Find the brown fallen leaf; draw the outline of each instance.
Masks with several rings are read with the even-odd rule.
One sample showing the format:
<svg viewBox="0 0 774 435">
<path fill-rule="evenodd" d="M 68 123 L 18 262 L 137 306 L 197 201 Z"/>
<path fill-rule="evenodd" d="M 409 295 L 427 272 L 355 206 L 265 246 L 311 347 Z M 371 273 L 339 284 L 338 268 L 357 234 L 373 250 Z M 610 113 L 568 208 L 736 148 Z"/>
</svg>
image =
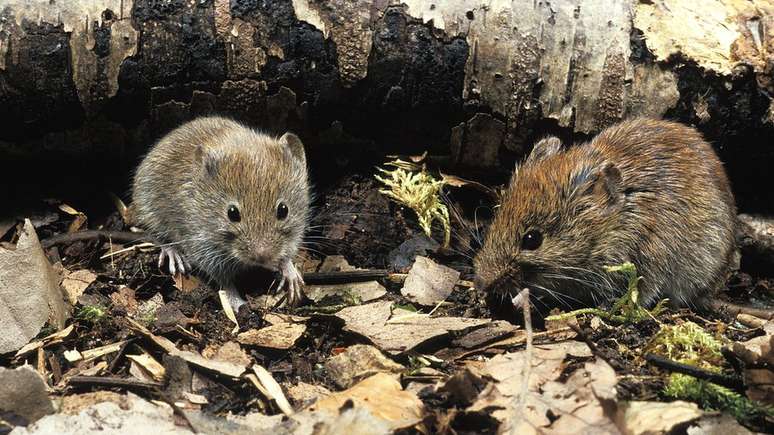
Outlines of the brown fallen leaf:
<svg viewBox="0 0 774 435">
<path fill-rule="evenodd" d="M 486 324 L 489 320 L 483 319 L 452 317 L 430 317 L 426 315 L 408 312 L 404 310 L 394 310 L 401 313 L 392 318 L 392 301 L 379 301 L 369 304 L 344 308 L 334 315 L 345 322 L 344 329 L 366 337 L 382 350 L 391 354 L 398 354 L 412 349 L 428 340 L 447 335 L 451 331 L 457 331 Z"/>
<path fill-rule="evenodd" d="M 67 232 L 71 233 L 81 230 L 87 222 L 87 216 L 83 213 L 64 203 L 59 205 L 59 209 L 68 214 L 74 217 L 74 220 L 69 224 Z"/>
<path fill-rule="evenodd" d="M 344 404 L 351 400 L 354 408 L 365 408 L 373 415 L 388 422 L 391 430 L 398 430 L 412 427 L 421 422 L 423 417 L 424 407 L 422 403 L 415 394 L 403 390 L 399 382 L 390 375 L 383 373 L 379 373 L 362 381 L 345 391 L 333 393 L 326 397 L 322 398 L 306 409 L 310 411 L 326 411 L 335 415 Z"/>
<path fill-rule="evenodd" d="M 389 373 L 397 375 L 407 369 L 386 357 L 374 346 L 358 344 L 348 347 L 345 351 L 330 358 L 323 364 L 328 375 L 340 389 L 348 388 L 358 381 L 377 373 Z"/>
<path fill-rule="evenodd" d="M 302 407 L 306 407 L 310 405 L 320 398 L 325 397 L 331 394 L 331 391 L 320 385 L 315 385 L 299 381 L 298 383 L 294 385 L 286 386 L 287 396 L 288 398 L 298 404 Z"/>
<path fill-rule="evenodd" d="M 256 346 L 284 350 L 292 348 L 298 339 L 303 335 L 306 330 L 306 325 L 299 323 L 278 323 L 259 329 L 252 329 L 238 334 L 237 339 L 239 343 L 250 346 Z"/>
<path fill-rule="evenodd" d="M 694 420 L 704 415 L 695 403 L 680 401 L 674 401 L 669 403 L 645 401 L 633 401 L 620 404 L 617 411 L 616 422 L 623 433 L 630 435 L 640 435 L 660 433 L 670 433 L 677 427 Z"/>
<path fill-rule="evenodd" d="M 451 293 L 460 276 L 460 272 L 446 266 L 440 265 L 428 258 L 421 256 L 417 256 L 414 263 L 409 272 L 401 292 L 408 299 L 421 305 L 428 306 L 434 306 L 440 302 L 445 300 Z"/>
<path fill-rule="evenodd" d="M 21 230 L 15 249 L 0 248 L 0 328 L 3 332 L 0 336 L 0 354 L 17 351 L 35 337 L 47 321 L 57 329 L 62 329 L 69 314 L 59 285 L 60 281 L 50 264 L 41 246 L 32 223 L 27 218 Z M 20 297 L 20 289 L 25 297 Z"/>
<path fill-rule="evenodd" d="M 63 279 L 61 284 L 65 291 L 68 301 L 71 305 L 75 305 L 80 297 L 89 285 L 95 281 L 97 277 L 94 273 L 86 269 L 81 269 L 68 273 Z"/>
</svg>

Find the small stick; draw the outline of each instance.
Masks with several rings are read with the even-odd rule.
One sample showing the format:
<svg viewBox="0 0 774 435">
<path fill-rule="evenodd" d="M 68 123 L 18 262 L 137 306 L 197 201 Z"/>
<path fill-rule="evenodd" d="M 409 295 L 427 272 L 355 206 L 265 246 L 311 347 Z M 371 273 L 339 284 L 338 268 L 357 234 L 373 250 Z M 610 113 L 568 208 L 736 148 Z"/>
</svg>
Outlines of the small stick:
<svg viewBox="0 0 774 435">
<path fill-rule="evenodd" d="M 146 389 L 151 389 L 162 388 L 163 384 L 159 382 L 144 381 L 127 378 L 110 377 L 88 376 L 81 375 L 70 377 L 68 384 L 73 385 L 104 386 L 109 387 L 131 388 Z"/>
<path fill-rule="evenodd" d="M 42 247 L 46 249 L 56 245 L 81 241 L 96 239 L 111 239 L 119 243 L 134 242 L 144 240 L 145 236 L 144 233 L 138 233 L 126 231 L 91 230 L 85 230 L 72 233 L 60 234 L 46 239 L 41 242 Z"/>
<path fill-rule="evenodd" d="M 645 354 L 645 360 L 658 367 L 666 370 L 687 375 L 714 383 L 718 385 L 726 387 L 739 392 L 744 392 L 745 388 L 743 382 L 740 378 L 728 376 L 712 372 L 696 367 L 670 360 L 654 354 Z"/>
<path fill-rule="evenodd" d="M 116 367 L 117 369 L 118 364 L 123 357 L 126 351 L 127 347 L 135 341 L 137 337 L 133 337 L 126 340 L 121 346 L 117 352 L 114 358 L 108 367 L 108 373 L 115 373 Z"/>
<path fill-rule="evenodd" d="M 386 270 L 378 269 L 372 270 L 359 270 L 351 271 L 329 272 L 325 272 L 303 273 L 303 279 L 306 284 L 340 284 L 353 282 L 368 281 L 389 277 L 391 274 Z"/>
<path fill-rule="evenodd" d="M 522 379 L 521 392 L 518 401 L 516 411 L 519 418 L 523 418 L 524 409 L 529 388 L 529 378 L 531 374 L 531 369 L 533 354 L 533 333 L 531 321 L 531 316 L 530 293 L 528 288 L 524 288 L 512 299 L 512 303 L 516 306 L 521 305 L 523 313 L 525 326 L 526 338 L 526 342 L 522 375 Z"/>
</svg>

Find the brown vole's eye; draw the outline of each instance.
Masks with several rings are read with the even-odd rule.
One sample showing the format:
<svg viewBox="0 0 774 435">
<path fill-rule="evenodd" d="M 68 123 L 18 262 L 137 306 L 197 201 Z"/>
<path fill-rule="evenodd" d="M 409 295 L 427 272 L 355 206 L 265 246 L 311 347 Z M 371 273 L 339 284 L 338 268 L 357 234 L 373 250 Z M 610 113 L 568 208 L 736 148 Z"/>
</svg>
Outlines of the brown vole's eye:
<svg viewBox="0 0 774 435">
<path fill-rule="evenodd" d="M 542 233 L 537 230 L 531 230 L 523 236 L 521 243 L 521 250 L 533 250 L 537 249 L 541 246 L 543 239 Z"/>
<path fill-rule="evenodd" d="M 287 216 L 289 211 L 288 208 L 284 202 L 280 202 L 277 207 L 277 217 L 280 221 L 281 220 L 285 219 Z"/>
<path fill-rule="evenodd" d="M 241 221 L 241 217 L 239 209 L 234 205 L 230 205 L 227 210 L 227 214 L 230 221 L 234 222 L 238 222 Z"/>
</svg>

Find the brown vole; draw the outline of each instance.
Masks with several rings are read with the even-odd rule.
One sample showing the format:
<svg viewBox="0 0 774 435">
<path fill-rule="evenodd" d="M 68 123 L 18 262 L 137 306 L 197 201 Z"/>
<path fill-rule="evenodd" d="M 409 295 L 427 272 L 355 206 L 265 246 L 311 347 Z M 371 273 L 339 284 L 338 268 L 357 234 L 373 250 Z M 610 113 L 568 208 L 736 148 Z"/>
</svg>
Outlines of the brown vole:
<svg viewBox="0 0 774 435">
<path fill-rule="evenodd" d="M 161 267 L 166 258 L 171 273 L 188 271 L 193 264 L 220 284 L 228 293 L 232 306 L 236 309 L 244 303 L 235 287 L 235 275 L 256 265 L 282 274 L 279 289 L 286 285 L 288 302 L 294 305 L 301 297 L 302 278 L 292 262 L 300 246 L 308 221 L 310 199 L 304 147 L 297 135 L 289 133 L 277 138 L 260 133 L 231 120 L 218 117 L 203 117 L 184 124 L 161 139 L 150 151 L 140 165 L 134 178 L 133 195 L 134 220 L 163 247 L 158 261 Z"/>
<path fill-rule="evenodd" d="M 734 199 L 723 167 L 709 144 L 692 128 L 673 122 L 643 119 L 635 119 L 619 123 L 603 131 L 590 142 L 563 150 L 559 140 L 551 137 L 537 143 L 528 158 L 516 168 L 484 243 L 474 262 L 478 287 L 501 299 L 528 286 L 542 298 L 553 298 L 556 302 L 588 305 L 613 296 L 621 286 L 602 267 L 632 261 L 643 278 L 640 285 L 641 303 L 648 304 L 667 296 L 677 305 L 696 305 L 700 299 L 723 285 L 735 250 L 734 234 L 736 222 Z"/>
</svg>

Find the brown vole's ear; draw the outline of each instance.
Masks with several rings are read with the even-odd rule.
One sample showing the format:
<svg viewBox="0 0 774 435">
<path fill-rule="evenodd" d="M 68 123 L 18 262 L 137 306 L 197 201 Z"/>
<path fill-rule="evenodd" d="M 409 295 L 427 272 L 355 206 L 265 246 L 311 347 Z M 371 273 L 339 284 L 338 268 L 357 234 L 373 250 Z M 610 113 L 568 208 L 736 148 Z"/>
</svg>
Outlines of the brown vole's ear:
<svg viewBox="0 0 774 435">
<path fill-rule="evenodd" d="M 530 154 L 525 162 L 528 163 L 532 163 L 537 162 L 557 153 L 561 151 L 562 147 L 561 139 L 553 136 L 549 136 L 542 139 L 535 144 Z"/>
<path fill-rule="evenodd" d="M 592 194 L 604 197 L 609 205 L 611 205 L 621 200 L 623 191 L 621 174 L 618 168 L 612 163 L 604 163 L 603 165 L 594 167 L 582 167 L 570 177 L 570 185 L 574 192 L 584 195 Z"/>
<path fill-rule="evenodd" d="M 212 153 L 205 149 L 203 145 L 197 145 L 194 154 L 195 161 L 199 162 L 204 169 L 205 174 L 212 176 L 216 176 L 218 169 L 218 161 L 216 157 Z"/>
<path fill-rule="evenodd" d="M 299 137 L 291 132 L 287 132 L 279 139 L 280 143 L 288 149 L 293 157 L 302 164 L 304 165 L 306 164 L 305 157 L 305 153 L 304 146 Z"/>
</svg>

